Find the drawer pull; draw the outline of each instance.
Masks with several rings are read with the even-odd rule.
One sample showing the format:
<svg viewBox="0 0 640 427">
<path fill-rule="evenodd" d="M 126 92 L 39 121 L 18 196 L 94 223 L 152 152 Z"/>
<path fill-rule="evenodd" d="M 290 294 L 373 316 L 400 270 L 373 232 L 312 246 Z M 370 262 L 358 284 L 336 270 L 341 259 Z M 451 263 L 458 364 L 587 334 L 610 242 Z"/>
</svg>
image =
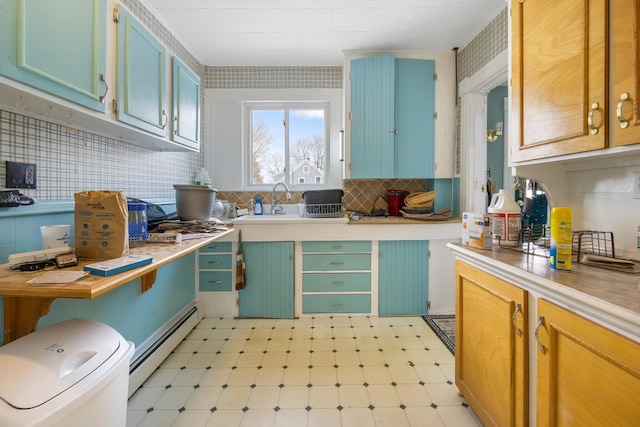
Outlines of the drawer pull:
<svg viewBox="0 0 640 427">
<path fill-rule="evenodd" d="M 344 306 L 344 304 L 340 303 L 330 303 L 329 306 L 335 308 L 340 308 Z"/>
<path fill-rule="evenodd" d="M 213 247 L 209 247 L 208 249 L 212 249 L 213 250 L 218 249 L 222 249 L 222 246 L 211 246 Z"/>
<path fill-rule="evenodd" d="M 596 135 L 599 131 L 599 127 L 594 124 L 594 120 L 593 120 L 595 112 L 598 111 L 599 107 L 599 103 L 596 102 L 592 104 L 591 109 L 588 115 L 587 122 L 588 120 L 588 126 L 592 135 Z"/>
<path fill-rule="evenodd" d="M 222 284 L 223 282 L 224 281 L 218 280 L 214 280 L 216 281 L 209 280 L 208 283 L 218 284 Z"/>
<path fill-rule="evenodd" d="M 516 319 L 518 312 L 522 312 L 522 307 L 520 303 L 518 303 L 514 312 L 512 316 L 512 322 L 517 335 L 518 337 L 522 336 L 522 331 L 517 325 Z"/>
<path fill-rule="evenodd" d="M 330 249 L 342 249 L 345 247 L 341 245 L 332 245 L 331 244 Z"/>
<path fill-rule="evenodd" d="M 217 265 L 222 264 L 222 261 L 208 261 L 208 264 L 212 264 Z"/>
<path fill-rule="evenodd" d="M 618 102 L 616 111 L 617 115 L 617 119 L 619 120 L 620 126 L 623 130 L 629 126 L 629 121 L 624 118 L 622 110 L 623 105 L 629 98 L 629 94 L 625 92 L 626 93 L 622 93 L 620 97 L 620 101 Z"/>
<path fill-rule="evenodd" d="M 332 261 L 331 260 L 330 265 L 344 265 L 344 262 L 340 261 Z"/>
<path fill-rule="evenodd" d="M 340 285 L 344 285 L 344 281 L 334 281 L 329 284 L 335 286 Z"/>
<path fill-rule="evenodd" d="M 544 345 L 540 342 L 539 335 L 539 330 L 542 326 L 544 323 L 544 316 L 539 316 L 539 320 L 536 327 L 534 335 L 537 343 L 542 354 L 545 354 L 545 349 Z"/>
</svg>

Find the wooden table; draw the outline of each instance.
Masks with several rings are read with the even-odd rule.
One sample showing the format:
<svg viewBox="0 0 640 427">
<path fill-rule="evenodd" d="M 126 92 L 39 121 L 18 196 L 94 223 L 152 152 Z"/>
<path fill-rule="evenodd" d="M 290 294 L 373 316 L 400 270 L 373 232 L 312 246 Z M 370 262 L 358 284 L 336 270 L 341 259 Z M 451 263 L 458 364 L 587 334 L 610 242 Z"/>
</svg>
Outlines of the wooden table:
<svg viewBox="0 0 640 427">
<path fill-rule="evenodd" d="M 67 285 L 42 285 L 34 286 L 27 282 L 38 277 L 46 271 L 26 272 L 11 270 L 9 264 L 0 265 L 0 296 L 4 297 L 4 345 L 36 330 L 39 319 L 48 313 L 52 303 L 57 298 L 94 299 L 137 278 L 141 278 L 141 291 L 146 292 L 152 287 L 156 279 L 157 269 L 212 242 L 233 233 L 234 228 L 206 237 L 183 240 L 181 244 L 161 243 L 148 243 L 140 247 L 132 248 L 129 253 L 133 255 L 148 255 L 153 257 L 152 263 L 108 277 L 89 275 Z M 84 265 L 96 262 L 95 260 L 80 262 L 77 266 L 64 269 L 80 271 Z"/>
</svg>

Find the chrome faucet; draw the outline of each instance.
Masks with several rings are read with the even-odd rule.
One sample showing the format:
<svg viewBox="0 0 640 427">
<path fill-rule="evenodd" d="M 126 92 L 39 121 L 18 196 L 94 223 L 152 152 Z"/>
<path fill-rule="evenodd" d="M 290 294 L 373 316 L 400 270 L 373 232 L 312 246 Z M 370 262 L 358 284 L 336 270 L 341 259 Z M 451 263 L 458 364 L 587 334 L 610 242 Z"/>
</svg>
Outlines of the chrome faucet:
<svg viewBox="0 0 640 427">
<path fill-rule="evenodd" d="M 284 214 L 282 205 L 278 203 L 275 195 L 276 193 L 276 188 L 279 186 L 283 186 L 286 193 L 286 199 L 291 201 L 292 197 L 286 184 L 282 182 L 278 182 L 272 187 L 271 204 L 271 215 L 280 214 Z"/>
</svg>

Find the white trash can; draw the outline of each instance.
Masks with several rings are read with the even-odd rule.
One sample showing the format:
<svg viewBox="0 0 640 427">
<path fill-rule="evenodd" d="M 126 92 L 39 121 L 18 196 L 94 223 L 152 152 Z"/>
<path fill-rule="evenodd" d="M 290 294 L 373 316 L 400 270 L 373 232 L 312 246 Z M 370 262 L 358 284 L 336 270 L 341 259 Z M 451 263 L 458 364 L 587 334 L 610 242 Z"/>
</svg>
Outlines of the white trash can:
<svg viewBox="0 0 640 427">
<path fill-rule="evenodd" d="M 0 426 L 7 427 L 45 426 L 50 427 L 124 427 L 126 423 L 128 391 L 129 365 L 134 349 L 133 343 L 126 341 L 119 333 L 109 326 L 92 320 L 78 318 L 59 323 L 34 332 L 0 348 Z"/>
</svg>

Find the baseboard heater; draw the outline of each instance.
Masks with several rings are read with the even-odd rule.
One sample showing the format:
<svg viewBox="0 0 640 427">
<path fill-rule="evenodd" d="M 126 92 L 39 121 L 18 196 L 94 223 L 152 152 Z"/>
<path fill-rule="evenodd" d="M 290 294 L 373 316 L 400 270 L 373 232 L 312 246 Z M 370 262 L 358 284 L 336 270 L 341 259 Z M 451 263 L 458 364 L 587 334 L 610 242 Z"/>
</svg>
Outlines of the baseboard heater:
<svg viewBox="0 0 640 427">
<path fill-rule="evenodd" d="M 195 306 L 191 306 L 179 313 L 144 343 L 140 346 L 143 350 L 136 357 L 135 353 L 130 365 L 129 376 L 129 397 L 133 394 L 167 357 L 193 329 L 201 319 L 199 311 Z"/>
</svg>

